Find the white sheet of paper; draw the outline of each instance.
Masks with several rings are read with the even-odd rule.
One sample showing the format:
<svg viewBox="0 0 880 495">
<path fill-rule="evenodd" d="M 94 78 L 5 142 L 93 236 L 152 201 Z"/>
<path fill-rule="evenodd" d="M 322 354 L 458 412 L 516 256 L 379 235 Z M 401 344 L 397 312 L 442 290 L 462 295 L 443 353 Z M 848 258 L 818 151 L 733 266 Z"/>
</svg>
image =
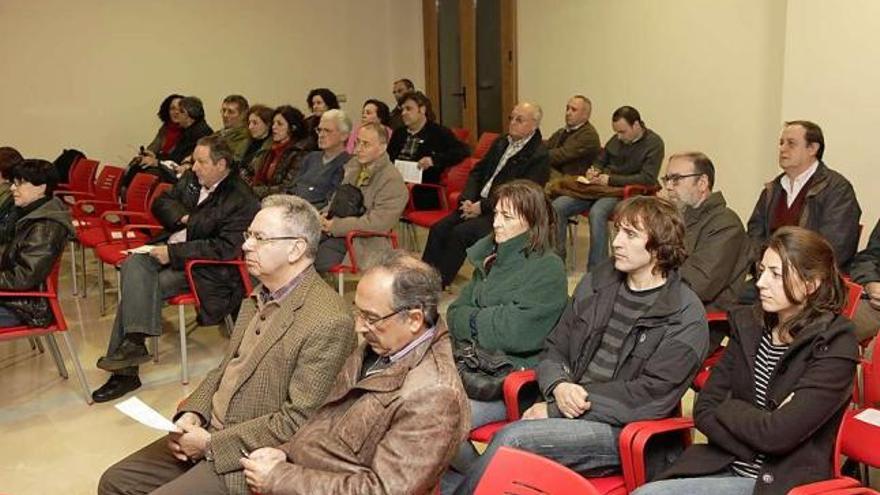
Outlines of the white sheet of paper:
<svg viewBox="0 0 880 495">
<path fill-rule="evenodd" d="M 880 427 L 880 410 L 872 408 L 867 408 L 867 409 L 854 416 L 857 419 L 874 426 Z"/>
<path fill-rule="evenodd" d="M 152 408 L 136 397 L 132 397 L 120 403 L 115 405 L 118 410 L 135 420 L 146 426 L 159 430 L 169 432 L 177 432 L 179 430 L 175 424 Z"/>
<path fill-rule="evenodd" d="M 422 171 L 418 166 L 418 162 L 402 160 L 395 160 L 394 164 L 402 175 L 405 182 L 420 184 L 422 183 Z"/>
<path fill-rule="evenodd" d="M 123 252 L 130 254 L 149 254 L 152 249 L 157 246 L 147 244 L 138 247 L 126 250 Z"/>
</svg>

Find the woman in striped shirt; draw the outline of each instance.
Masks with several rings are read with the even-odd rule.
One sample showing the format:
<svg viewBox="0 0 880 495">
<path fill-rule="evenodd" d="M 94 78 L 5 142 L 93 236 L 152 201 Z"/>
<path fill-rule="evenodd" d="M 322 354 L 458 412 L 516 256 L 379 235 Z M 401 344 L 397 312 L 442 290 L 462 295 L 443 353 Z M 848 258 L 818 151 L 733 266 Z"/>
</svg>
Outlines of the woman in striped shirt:
<svg viewBox="0 0 880 495">
<path fill-rule="evenodd" d="M 730 312 L 731 336 L 726 351 L 696 403 L 694 413 L 696 427 L 708 437 L 708 444 L 690 446 L 674 465 L 661 476 L 664 480 L 648 484 L 633 493 L 640 495 L 677 494 L 785 494 L 795 486 L 831 477 L 834 439 L 844 410 L 850 399 L 857 358 L 857 344 L 852 323 L 839 314 L 846 301 L 846 290 L 829 243 L 817 233 L 797 227 L 782 227 L 768 241 L 757 269 L 757 285 L 761 301 L 754 306 L 738 308 Z"/>
</svg>

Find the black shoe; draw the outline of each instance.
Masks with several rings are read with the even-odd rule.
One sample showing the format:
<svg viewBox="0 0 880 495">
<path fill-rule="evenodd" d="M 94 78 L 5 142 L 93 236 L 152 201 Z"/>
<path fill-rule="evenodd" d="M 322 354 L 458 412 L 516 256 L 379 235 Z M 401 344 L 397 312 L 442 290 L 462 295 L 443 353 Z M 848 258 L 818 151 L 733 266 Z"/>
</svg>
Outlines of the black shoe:
<svg viewBox="0 0 880 495">
<path fill-rule="evenodd" d="M 107 371 L 117 371 L 124 368 L 137 366 L 150 360 L 151 358 L 147 349 L 143 343 L 136 343 L 126 339 L 119 345 L 116 351 L 109 355 L 100 358 L 97 362 L 97 367 Z"/>
<path fill-rule="evenodd" d="M 141 387 L 141 382 L 138 376 L 134 376 L 112 375 L 104 385 L 92 393 L 93 400 L 97 403 L 107 402 L 121 397 L 128 393 Z"/>
</svg>

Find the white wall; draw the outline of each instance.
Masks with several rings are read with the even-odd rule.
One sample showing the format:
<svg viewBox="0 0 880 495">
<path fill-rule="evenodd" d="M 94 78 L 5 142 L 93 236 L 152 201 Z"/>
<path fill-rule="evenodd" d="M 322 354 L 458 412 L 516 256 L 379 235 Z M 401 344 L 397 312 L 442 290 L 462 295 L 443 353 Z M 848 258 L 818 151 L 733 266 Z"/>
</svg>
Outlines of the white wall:
<svg viewBox="0 0 880 495">
<path fill-rule="evenodd" d="M 374 96 L 391 102 L 391 81 L 405 76 L 423 84 L 421 3 L 404 0 L 323 1 L 295 0 L 264 0 L 260 2 L 240 2 L 232 0 L 155 0 L 147 2 L 104 0 L 3 0 L 0 4 L 0 60 L 4 61 L 0 107 L 7 109 L 6 118 L 0 120 L 2 144 L 15 146 L 26 155 L 53 159 L 63 147 L 76 147 L 99 160 L 124 165 L 140 145 L 149 143 L 159 125 L 155 113 L 163 97 L 172 92 L 196 95 L 203 99 L 210 124 L 220 128 L 219 107 L 223 95 L 241 92 L 252 102 L 274 106 L 289 102 L 305 111 L 305 96 L 311 87 L 327 86 L 348 98 L 342 107 L 357 119 L 363 100 Z"/>
</svg>

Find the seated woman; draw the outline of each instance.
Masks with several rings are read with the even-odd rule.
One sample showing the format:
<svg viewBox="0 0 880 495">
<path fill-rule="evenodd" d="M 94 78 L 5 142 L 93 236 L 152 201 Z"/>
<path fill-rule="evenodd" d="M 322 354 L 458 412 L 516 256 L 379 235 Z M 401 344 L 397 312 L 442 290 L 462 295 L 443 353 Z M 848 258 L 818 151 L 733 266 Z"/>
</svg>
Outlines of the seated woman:
<svg viewBox="0 0 880 495">
<path fill-rule="evenodd" d="M 24 159 L 21 155 L 14 147 L 0 147 L 0 246 L 5 245 L 10 241 L 14 232 L 16 217 L 16 211 L 11 188 L 11 172 L 13 167 Z"/>
<path fill-rule="evenodd" d="M 846 303 L 846 290 L 829 243 L 817 233 L 798 227 L 782 227 L 769 239 L 758 267 L 757 289 L 761 300 L 758 305 L 733 309 L 729 315 L 731 327 L 730 341 L 721 361 L 714 369 L 694 408 L 695 426 L 708 437 L 709 444 L 693 445 L 661 476 L 664 480 L 645 485 L 634 493 L 641 495 L 664 494 L 719 494 L 786 493 L 795 486 L 829 478 L 832 474 L 832 455 L 839 423 L 850 400 L 858 350 L 852 322 L 838 314 Z"/>
<path fill-rule="evenodd" d="M 344 174 L 344 166 L 352 156 L 344 150 L 344 144 L 351 128 L 351 122 L 342 110 L 332 109 L 323 113 L 317 129 L 319 151 L 314 151 L 305 156 L 299 172 L 292 185 L 286 192 L 300 197 L 308 201 L 318 209 L 324 208 L 329 202 L 331 197 L 341 182 Z"/>
<path fill-rule="evenodd" d="M 467 250 L 468 258 L 474 267 L 472 278 L 448 309 L 447 319 L 456 347 L 469 340 L 490 351 L 502 351 L 517 369 L 535 367 L 546 337 L 556 324 L 568 300 L 565 266 L 554 251 L 555 215 L 541 187 L 529 180 L 516 180 L 500 186 L 495 193 L 493 233 L 483 238 Z M 472 428 L 505 419 L 507 413 L 501 395 L 490 401 L 470 399 Z M 452 466 L 462 472 L 477 457 L 473 446 L 466 440 Z"/>
<path fill-rule="evenodd" d="M 356 129 L 351 133 L 346 143 L 345 150 L 350 154 L 354 152 L 357 138 L 357 132 L 361 126 L 371 122 L 379 123 L 385 127 L 390 137 L 392 135 L 390 109 L 384 102 L 374 99 L 367 99 L 363 105 L 360 123 Z"/>
<path fill-rule="evenodd" d="M 212 129 L 206 121 L 203 103 L 198 97 L 188 96 L 178 100 L 179 114 L 177 121 L 182 130 L 178 139 L 170 149 L 163 148 L 155 152 L 149 149 L 145 150 L 145 155 L 140 162 L 144 165 L 149 166 L 155 166 L 163 160 L 169 160 L 179 165 L 191 156 L 198 140 L 213 133 Z"/>
<path fill-rule="evenodd" d="M 157 165 L 158 161 L 155 157 L 168 154 L 177 144 L 184 130 L 180 125 L 182 114 L 180 108 L 180 102 L 185 96 L 177 94 L 171 94 L 162 101 L 157 115 L 162 123 L 151 143 L 141 150 L 140 154 L 133 158 L 129 163 L 128 168 L 121 180 L 119 191 L 119 198 L 124 199 L 128 186 L 136 174 L 150 170 L 157 175 L 161 173 L 156 169 L 149 169 L 149 167 Z M 170 174 L 166 175 L 170 181 Z"/>
<path fill-rule="evenodd" d="M 247 169 L 254 158 L 269 151 L 273 142 L 270 136 L 274 110 L 264 105 L 257 104 L 250 107 L 247 113 L 247 125 L 249 134 L 251 139 L 249 144 L 243 155 L 239 164 L 241 170 Z"/>
<path fill-rule="evenodd" d="M 291 106 L 285 105 L 275 109 L 272 121 L 272 144 L 269 150 L 253 159 L 248 170 L 243 172 L 246 179 L 250 179 L 254 193 L 260 198 L 279 193 L 289 188 L 292 184 L 298 173 L 301 162 L 306 154 L 307 133 L 302 112 Z"/>
<path fill-rule="evenodd" d="M 64 250 L 67 240 L 75 234 L 69 211 L 61 200 L 51 195 L 59 180 L 55 167 L 49 161 L 29 159 L 14 165 L 10 175 L 13 181 L 12 190 L 17 217 L 12 237 L 0 256 L 0 291 L 31 291 L 39 288 L 44 282 Z M 0 326 L 5 327 L 24 324 L 30 326 L 43 326 L 52 323 L 52 313 L 45 298 L 0 298 Z"/>
<path fill-rule="evenodd" d="M 317 150 L 317 137 L 315 133 L 319 123 L 322 114 L 326 111 L 332 109 L 341 109 L 336 95 L 330 89 L 324 88 L 317 88 L 312 90 L 308 93 L 307 100 L 307 106 L 311 113 L 305 120 L 307 132 L 309 138 L 307 150 L 312 151 Z"/>
</svg>

